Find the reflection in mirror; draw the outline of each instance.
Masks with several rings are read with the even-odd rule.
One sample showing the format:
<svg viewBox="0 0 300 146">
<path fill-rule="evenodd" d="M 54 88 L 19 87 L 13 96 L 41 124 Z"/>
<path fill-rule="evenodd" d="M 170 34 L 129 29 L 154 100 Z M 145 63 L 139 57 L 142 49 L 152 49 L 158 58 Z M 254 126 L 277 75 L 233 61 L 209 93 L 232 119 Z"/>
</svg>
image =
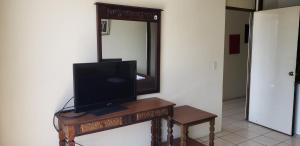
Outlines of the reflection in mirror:
<svg viewBox="0 0 300 146">
<path fill-rule="evenodd" d="M 152 89 L 157 86 L 156 74 L 157 72 L 156 67 L 157 55 L 157 39 L 158 27 L 157 23 L 153 22 L 136 21 L 114 20 L 109 20 L 108 26 L 110 31 L 108 35 L 102 35 L 102 58 L 105 59 L 119 58 L 124 61 L 129 60 L 137 60 L 137 73 L 138 71 L 137 80 L 137 89 L 138 93 L 143 93 L 150 89 Z"/>
<path fill-rule="evenodd" d="M 137 70 L 138 72 L 143 74 L 147 74 L 147 23 L 145 22 L 132 21 L 114 20 L 110 20 L 110 34 L 108 35 L 103 35 L 102 38 L 102 51 L 103 59 L 108 58 L 122 58 L 123 61 L 128 60 L 137 60 Z"/>
</svg>

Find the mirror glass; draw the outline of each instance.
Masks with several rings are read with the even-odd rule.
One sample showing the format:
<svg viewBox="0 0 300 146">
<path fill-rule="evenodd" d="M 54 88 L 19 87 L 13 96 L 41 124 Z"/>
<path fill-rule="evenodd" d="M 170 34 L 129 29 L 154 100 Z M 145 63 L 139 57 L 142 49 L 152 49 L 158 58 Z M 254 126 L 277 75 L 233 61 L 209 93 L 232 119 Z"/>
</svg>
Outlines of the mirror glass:
<svg viewBox="0 0 300 146">
<path fill-rule="evenodd" d="M 109 20 L 105 19 L 101 21 L 102 25 L 104 31 L 102 31 L 102 59 L 122 59 L 122 61 L 131 60 L 137 60 L 137 89 L 138 93 L 142 93 L 147 90 L 155 88 L 157 84 L 156 75 L 156 64 L 157 58 L 156 54 L 157 46 L 158 25 L 154 22 L 135 21 L 117 20 Z"/>
</svg>

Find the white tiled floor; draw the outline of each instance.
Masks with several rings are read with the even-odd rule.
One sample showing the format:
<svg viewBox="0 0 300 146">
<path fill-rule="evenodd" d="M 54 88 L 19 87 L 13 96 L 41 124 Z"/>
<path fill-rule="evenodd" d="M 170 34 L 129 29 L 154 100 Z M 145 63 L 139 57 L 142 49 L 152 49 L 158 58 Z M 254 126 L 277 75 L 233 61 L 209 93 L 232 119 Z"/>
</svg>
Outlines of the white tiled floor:
<svg viewBox="0 0 300 146">
<path fill-rule="evenodd" d="M 223 112 L 222 131 L 216 134 L 215 142 L 215 146 L 300 146 L 300 136 L 296 136 L 292 137 L 282 134 L 260 126 L 250 123 L 244 120 L 245 115 L 244 111 L 245 111 L 245 99 L 237 99 L 229 101 L 223 103 Z M 208 142 L 208 137 L 203 137 L 198 139 L 200 142 L 207 144 Z"/>
</svg>

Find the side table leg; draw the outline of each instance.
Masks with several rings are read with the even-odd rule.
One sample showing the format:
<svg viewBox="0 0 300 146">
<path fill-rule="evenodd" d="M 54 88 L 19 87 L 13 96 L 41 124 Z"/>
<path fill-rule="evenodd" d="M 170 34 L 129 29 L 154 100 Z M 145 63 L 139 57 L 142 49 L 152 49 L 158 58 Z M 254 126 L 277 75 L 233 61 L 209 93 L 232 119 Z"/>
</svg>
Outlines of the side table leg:
<svg viewBox="0 0 300 146">
<path fill-rule="evenodd" d="M 172 146 L 173 144 L 173 121 L 171 116 L 168 116 L 168 122 L 167 120 L 168 125 L 167 123 L 168 127 L 168 133 L 167 137 L 168 141 L 168 146 Z"/>
<path fill-rule="evenodd" d="M 181 126 L 181 142 L 180 146 L 187 146 L 188 132 L 188 127 L 184 126 Z"/>
<path fill-rule="evenodd" d="M 59 146 L 65 146 L 65 136 L 63 131 L 61 129 L 59 132 Z"/>
<path fill-rule="evenodd" d="M 210 122 L 210 127 L 209 142 L 209 146 L 214 146 L 214 134 L 215 126 L 214 128 L 215 123 L 215 119 L 212 119 Z"/>
<path fill-rule="evenodd" d="M 157 120 L 155 119 L 154 118 L 151 122 L 151 146 L 157 146 Z"/>
<path fill-rule="evenodd" d="M 162 133 L 161 128 L 161 121 L 162 119 L 161 118 L 157 118 L 157 146 L 161 146 L 162 141 L 161 138 Z"/>
</svg>

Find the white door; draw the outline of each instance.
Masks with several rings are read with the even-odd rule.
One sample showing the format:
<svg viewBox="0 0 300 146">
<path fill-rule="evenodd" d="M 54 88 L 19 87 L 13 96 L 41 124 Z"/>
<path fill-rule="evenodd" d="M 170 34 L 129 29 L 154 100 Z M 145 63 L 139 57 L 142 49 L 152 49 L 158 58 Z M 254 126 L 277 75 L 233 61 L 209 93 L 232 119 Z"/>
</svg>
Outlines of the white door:
<svg viewBox="0 0 300 146">
<path fill-rule="evenodd" d="M 253 37 L 251 70 L 249 112 L 249 121 L 253 122 L 266 127 L 291 135 L 292 133 L 293 114 L 294 102 L 294 89 L 295 75 L 289 75 L 289 72 L 295 72 L 296 66 L 297 49 L 298 39 L 299 21 L 300 7 L 291 7 L 285 8 L 255 12 L 253 22 Z"/>
</svg>

